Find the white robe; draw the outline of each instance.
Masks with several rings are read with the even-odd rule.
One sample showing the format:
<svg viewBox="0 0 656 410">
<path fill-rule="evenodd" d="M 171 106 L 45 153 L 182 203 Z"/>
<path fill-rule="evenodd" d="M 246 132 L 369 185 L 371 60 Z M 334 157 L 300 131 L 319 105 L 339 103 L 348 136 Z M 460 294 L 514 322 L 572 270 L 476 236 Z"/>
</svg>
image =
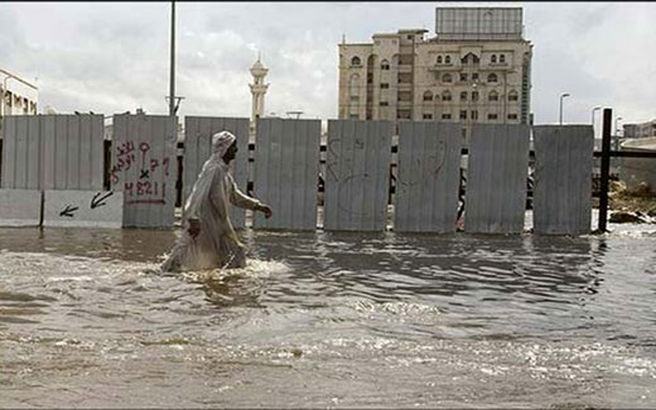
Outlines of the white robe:
<svg viewBox="0 0 656 410">
<path fill-rule="evenodd" d="M 161 265 L 164 271 L 224 268 L 236 268 L 245 266 L 245 247 L 238 238 L 229 219 L 230 204 L 243 208 L 253 210 L 262 205 L 258 200 L 248 197 L 239 190 L 230 173 L 229 166 L 222 159 L 225 152 L 235 138 L 232 134 L 221 132 L 213 138 L 213 154 L 205 163 L 199 176 L 185 205 L 183 219 L 183 232 L 178 238 L 166 261 Z M 200 223 L 200 232 L 195 239 L 188 233 L 189 219 L 198 219 Z"/>
</svg>

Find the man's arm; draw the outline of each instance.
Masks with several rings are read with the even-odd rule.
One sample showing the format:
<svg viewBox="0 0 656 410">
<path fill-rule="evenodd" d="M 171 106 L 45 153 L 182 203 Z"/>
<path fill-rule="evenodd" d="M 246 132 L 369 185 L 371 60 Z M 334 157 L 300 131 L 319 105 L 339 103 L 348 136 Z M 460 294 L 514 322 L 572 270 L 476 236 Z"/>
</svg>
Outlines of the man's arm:
<svg viewBox="0 0 656 410">
<path fill-rule="evenodd" d="M 262 203 L 258 200 L 254 198 L 249 197 L 239 190 L 237 186 L 232 177 L 229 174 L 229 180 L 231 184 L 230 201 L 232 204 L 241 208 L 254 210 L 255 211 L 260 211 L 264 213 L 266 218 L 269 218 L 272 214 L 271 208 L 267 205 Z"/>
</svg>

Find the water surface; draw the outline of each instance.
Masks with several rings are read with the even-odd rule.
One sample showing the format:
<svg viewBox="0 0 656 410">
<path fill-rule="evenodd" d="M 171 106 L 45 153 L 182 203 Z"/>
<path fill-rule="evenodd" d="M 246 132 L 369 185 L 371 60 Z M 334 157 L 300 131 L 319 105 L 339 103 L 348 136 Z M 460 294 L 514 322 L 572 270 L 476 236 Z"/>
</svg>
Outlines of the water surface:
<svg viewBox="0 0 656 410">
<path fill-rule="evenodd" d="M 0 228 L 0 407 L 10 407 L 486 407 L 582 408 L 589 407 L 656 408 L 656 227 L 640 225 L 616 226 L 611 234 L 581 237 L 444 235 L 261 232 L 248 229 L 239 233 L 251 249 L 248 267 L 230 272 L 211 271 L 162 275 L 153 271 L 175 236 L 173 231 L 127 229 L 123 230 Z"/>
</svg>

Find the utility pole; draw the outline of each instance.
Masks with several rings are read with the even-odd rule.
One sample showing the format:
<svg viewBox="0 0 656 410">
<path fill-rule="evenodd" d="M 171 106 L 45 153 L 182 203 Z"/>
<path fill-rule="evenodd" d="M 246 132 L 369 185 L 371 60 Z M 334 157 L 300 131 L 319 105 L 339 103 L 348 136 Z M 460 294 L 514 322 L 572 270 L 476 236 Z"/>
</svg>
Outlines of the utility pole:
<svg viewBox="0 0 656 410">
<path fill-rule="evenodd" d="M 175 42 L 175 4 L 174 0 L 171 0 L 171 41 L 170 64 L 170 82 L 169 105 L 169 116 L 174 117 L 176 109 L 175 108 Z"/>
</svg>

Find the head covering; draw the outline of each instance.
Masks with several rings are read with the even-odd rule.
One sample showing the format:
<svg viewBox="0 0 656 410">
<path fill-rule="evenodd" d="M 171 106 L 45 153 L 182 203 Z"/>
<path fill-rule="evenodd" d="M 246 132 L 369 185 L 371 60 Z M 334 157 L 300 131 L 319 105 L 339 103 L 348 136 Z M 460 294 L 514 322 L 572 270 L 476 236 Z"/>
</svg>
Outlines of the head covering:
<svg viewBox="0 0 656 410">
<path fill-rule="evenodd" d="M 236 141 L 236 137 L 228 131 L 224 130 L 213 135 L 212 138 L 212 153 L 220 158 L 224 156 L 228 148 Z"/>
</svg>

